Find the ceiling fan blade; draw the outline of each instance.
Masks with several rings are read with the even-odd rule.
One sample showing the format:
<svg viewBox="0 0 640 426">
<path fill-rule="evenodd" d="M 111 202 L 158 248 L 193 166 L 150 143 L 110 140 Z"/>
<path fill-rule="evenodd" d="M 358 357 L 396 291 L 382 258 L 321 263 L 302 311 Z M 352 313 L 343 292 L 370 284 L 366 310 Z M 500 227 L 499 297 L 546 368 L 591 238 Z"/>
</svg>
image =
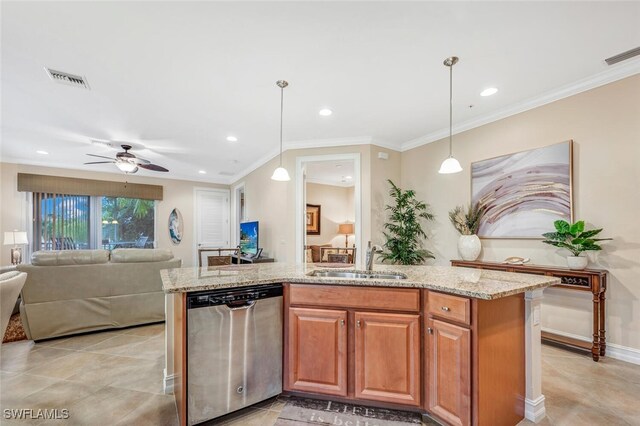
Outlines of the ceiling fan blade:
<svg viewBox="0 0 640 426">
<path fill-rule="evenodd" d="M 85 165 L 96 164 L 106 164 L 117 163 L 114 161 L 99 161 L 95 162 L 90 162 L 84 163 Z"/>
<path fill-rule="evenodd" d="M 150 164 L 151 162 L 149 160 L 138 157 L 137 156 L 134 160 L 134 162 L 138 164 L 138 165 L 143 164 Z"/>
<path fill-rule="evenodd" d="M 169 170 L 161 166 L 153 164 L 138 164 L 138 167 L 153 171 L 164 172 L 168 172 Z"/>
<path fill-rule="evenodd" d="M 86 154 L 86 155 L 94 157 L 103 158 L 111 160 L 113 160 L 113 157 L 108 157 L 100 155 L 90 154 Z"/>
</svg>

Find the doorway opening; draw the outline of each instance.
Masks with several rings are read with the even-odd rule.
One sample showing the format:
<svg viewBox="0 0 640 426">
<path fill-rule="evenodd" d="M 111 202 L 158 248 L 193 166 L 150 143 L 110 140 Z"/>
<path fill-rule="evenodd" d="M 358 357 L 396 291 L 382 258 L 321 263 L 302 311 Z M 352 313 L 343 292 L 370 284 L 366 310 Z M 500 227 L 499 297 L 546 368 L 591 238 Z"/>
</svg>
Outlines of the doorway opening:
<svg viewBox="0 0 640 426">
<path fill-rule="evenodd" d="M 360 154 L 337 154 L 331 155 L 297 157 L 296 181 L 296 263 L 331 264 L 358 264 L 361 257 L 361 195 Z"/>
</svg>

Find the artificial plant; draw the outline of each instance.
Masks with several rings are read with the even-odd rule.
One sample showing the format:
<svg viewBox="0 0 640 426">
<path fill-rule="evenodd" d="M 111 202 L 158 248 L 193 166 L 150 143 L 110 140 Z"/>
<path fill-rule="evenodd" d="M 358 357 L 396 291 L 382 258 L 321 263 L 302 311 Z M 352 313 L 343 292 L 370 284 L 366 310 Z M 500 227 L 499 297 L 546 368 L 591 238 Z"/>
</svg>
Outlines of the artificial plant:
<svg viewBox="0 0 640 426">
<path fill-rule="evenodd" d="M 453 210 L 449 212 L 449 217 L 451 222 L 457 231 L 462 235 L 473 235 L 477 234 L 481 219 L 485 211 L 485 207 L 478 202 L 469 205 L 465 213 L 463 206 L 456 206 Z"/>
<path fill-rule="evenodd" d="M 386 240 L 383 246 L 385 250 L 378 256 L 381 260 L 390 262 L 395 264 L 412 265 L 423 263 L 426 258 L 435 258 L 432 252 L 422 248 L 422 242 L 427 236 L 423 229 L 422 224 L 425 220 L 429 221 L 434 219 L 434 215 L 430 213 L 428 204 L 418 200 L 414 190 L 404 190 L 395 185 L 393 181 L 387 180 L 391 186 L 389 193 L 394 203 L 384 207 L 389 213 L 388 221 L 384 225 L 384 236 Z"/>
<path fill-rule="evenodd" d="M 556 220 L 554 224 L 556 231 L 542 234 L 545 240 L 542 242 L 553 246 L 569 250 L 573 256 L 579 256 L 582 252 L 589 251 L 598 251 L 603 248 L 596 242 L 608 240 L 612 238 L 592 238 L 602 231 L 602 228 L 585 231 L 585 225 L 584 221 L 578 221 L 572 224 L 562 220 Z"/>
</svg>

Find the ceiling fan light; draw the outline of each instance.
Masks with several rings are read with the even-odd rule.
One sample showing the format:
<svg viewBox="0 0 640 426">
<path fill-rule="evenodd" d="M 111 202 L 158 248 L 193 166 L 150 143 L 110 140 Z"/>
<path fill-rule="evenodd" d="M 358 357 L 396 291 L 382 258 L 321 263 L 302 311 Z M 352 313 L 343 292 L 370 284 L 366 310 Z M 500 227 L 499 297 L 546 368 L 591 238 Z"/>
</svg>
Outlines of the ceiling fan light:
<svg viewBox="0 0 640 426">
<path fill-rule="evenodd" d="M 116 165 L 122 172 L 127 173 L 134 173 L 138 171 L 138 166 L 134 163 L 129 162 L 125 161 L 121 161 L 116 163 Z"/>
<path fill-rule="evenodd" d="M 290 181 L 290 177 L 287 170 L 283 167 L 279 167 L 277 168 L 276 168 L 271 177 L 272 180 L 277 181 Z"/>
<path fill-rule="evenodd" d="M 438 173 L 443 174 L 451 174 L 460 172 L 463 170 L 458 160 L 451 156 L 444 160 L 441 165 Z"/>
</svg>

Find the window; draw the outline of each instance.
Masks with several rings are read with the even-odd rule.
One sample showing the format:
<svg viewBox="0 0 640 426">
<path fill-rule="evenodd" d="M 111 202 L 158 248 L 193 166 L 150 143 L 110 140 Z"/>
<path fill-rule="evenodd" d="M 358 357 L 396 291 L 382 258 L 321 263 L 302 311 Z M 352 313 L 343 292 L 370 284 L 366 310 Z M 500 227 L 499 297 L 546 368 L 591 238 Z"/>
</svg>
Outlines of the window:
<svg viewBox="0 0 640 426">
<path fill-rule="evenodd" d="M 119 197 L 101 197 L 40 193 L 33 193 L 34 218 L 33 247 L 37 250 L 69 250 L 99 248 L 111 250 L 117 248 L 154 248 L 155 230 L 155 201 L 151 200 Z"/>
<path fill-rule="evenodd" d="M 86 249 L 91 247 L 90 228 L 90 196 L 84 196 L 44 193 L 34 193 L 34 218 L 33 247 L 42 250 L 59 250 Z"/>
<path fill-rule="evenodd" d="M 116 197 L 100 197 L 101 213 L 101 235 L 103 248 L 108 249 L 125 247 L 146 248 L 152 248 L 154 240 L 154 228 L 155 202 L 150 200 Z"/>
</svg>

